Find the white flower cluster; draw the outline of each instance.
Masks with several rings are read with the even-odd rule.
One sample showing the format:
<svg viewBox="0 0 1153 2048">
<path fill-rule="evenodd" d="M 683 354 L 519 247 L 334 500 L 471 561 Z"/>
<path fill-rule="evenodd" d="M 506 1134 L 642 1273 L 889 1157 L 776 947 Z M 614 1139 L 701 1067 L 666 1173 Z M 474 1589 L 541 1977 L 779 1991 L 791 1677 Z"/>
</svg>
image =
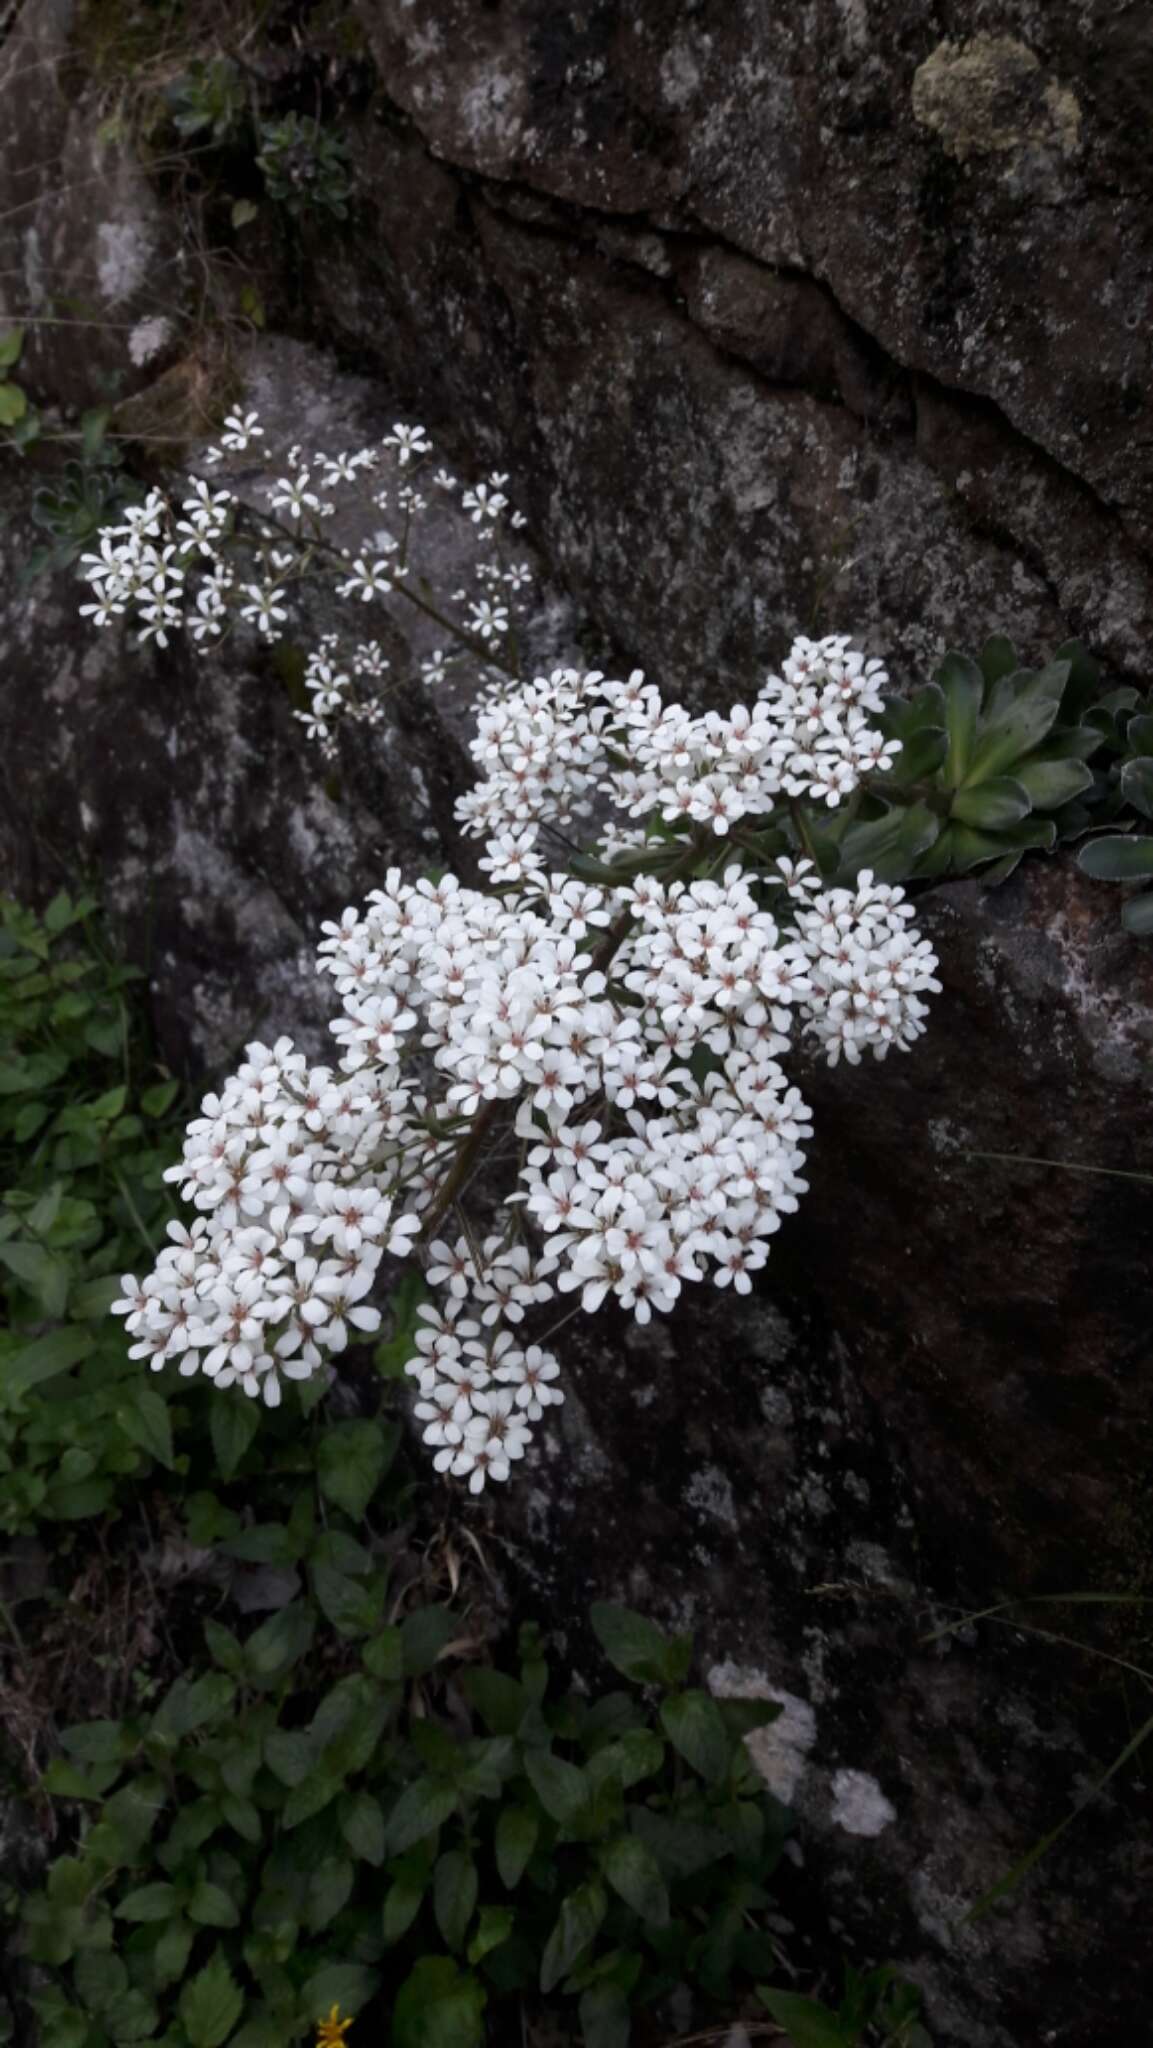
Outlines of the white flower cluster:
<svg viewBox="0 0 1153 2048">
<path fill-rule="evenodd" d="M 425 428 L 397 423 L 378 445 L 330 454 L 288 448 L 283 473 L 264 489 L 265 516 L 234 491 L 196 478 L 176 502 L 155 488 L 100 533 L 97 551 L 81 557 L 81 572 L 93 595 L 80 611 L 101 628 L 129 616 L 137 626 L 139 641 L 165 648 L 181 629 L 208 651 L 240 623 L 272 645 L 283 638 L 296 585 L 324 576 L 333 597 L 360 608 L 397 597 L 428 613 L 419 572 L 422 516 L 430 511 L 419 474 L 433 450 Z M 486 666 L 500 656 L 531 575 L 527 564 L 509 557 L 508 537 L 524 528 L 524 517 L 510 507 L 502 472 L 468 489 L 442 467 L 431 480 L 436 493 L 457 497 L 482 554 L 470 565 L 476 588 L 453 593 L 459 617 L 446 621 L 458 644 L 420 662 L 423 679 L 436 683 L 466 651 Z M 353 642 L 330 632 L 306 658 L 304 680 L 310 703 L 295 714 L 326 757 L 334 755 L 339 722 L 380 723 L 389 667 L 377 640 Z M 210 471 L 250 451 L 266 436 L 257 412 L 230 414 L 218 445 L 208 449 L 204 464 Z M 363 515 L 364 532 L 353 546 L 329 538 L 337 513 L 350 508 Z"/>
<path fill-rule="evenodd" d="M 491 690 L 472 750 L 485 779 L 458 806 L 468 830 L 490 837 L 544 822 L 568 823 L 589 813 L 593 790 L 601 789 L 632 819 L 657 815 L 670 825 L 699 825 L 723 836 L 747 817 L 764 817 L 782 797 L 816 799 L 835 809 L 867 775 L 884 773 L 900 746 L 868 723 L 867 712 L 881 710 L 886 673 L 877 660 L 867 660 L 840 635 L 815 643 L 801 638 L 794 644 L 780 676 L 770 676 L 752 705 L 694 716 L 679 704 L 665 705 L 658 690 L 637 672 L 624 684 L 564 669 L 527 687 Z"/>
<path fill-rule="evenodd" d="M 799 644 L 750 709 L 693 718 L 635 675 L 626 684 L 566 669 L 488 700 L 473 749 L 484 780 L 458 807 L 467 829 L 487 834 L 484 889 L 447 876 L 409 883 L 394 869 L 364 907 L 325 927 L 319 957 L 339 996 L 337 1068 L 309 1068 L 287 1041 L 258 1048 L 191 1127 L 176 1178 L 201 1215 L 121 1301 L 140 1355 L 278 1400 L 280 1376 L 306 1377 L 378 1319 L 365 1300 L 383 1254 L 417 1252 L 442 1303 L 427 1308 L 408 1371 L 417 1383 L 416 1411 L 437 1467 L 480 1488 L 507 1476 L 560 1391 L 548 1336 L 522 1327 L 560 1296 L 591 1312 L 611 1296 L 640 1321 L 671 1308 L 689 1281 L 748 1292 L 782 1218 L 797 1207 L 811 1115 L 782 1063 L 799 1028 L 834 1062 L 908 1047 L 922 1031 L 936 963 L 901 892 L 861 873 L 851 887 L 825 887 L 802 845 L 781 853 L 743 844 L 739 820 L 792 817 L 791 797 L 837 801 L 893 751 L 865 722 L 883 673 L 838 638 Z M 627 815 L 656 815 L 655 836 L 592 880 L 550 866 L 541 835 L 607 798 Z M 348 678 L 327 649 L 311 671 L 314 694 L 340 692 Z"/>
</svg>

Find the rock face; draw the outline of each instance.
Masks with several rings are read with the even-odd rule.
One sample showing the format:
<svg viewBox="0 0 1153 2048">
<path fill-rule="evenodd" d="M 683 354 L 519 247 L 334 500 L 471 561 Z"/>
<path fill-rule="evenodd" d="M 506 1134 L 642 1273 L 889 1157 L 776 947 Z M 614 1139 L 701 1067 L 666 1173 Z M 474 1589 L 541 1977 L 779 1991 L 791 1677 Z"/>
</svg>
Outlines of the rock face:
<svg viewBox="0 0 1153 2048">
<path fill-rule="evenodd" d="M 424 419 L 461 464 L 511 469 L 528 505 L 546 593 L 533 645 L 644 666 L 667 691 L 719 703 L 744 694 L 795 631 L 854 629 L 906 685 L 947 645 L 1006 631 L 1032 656 L 1077 631 L 1123 680 L 1147 682 L 1153 497 L 1149 418 L 1153 44 L 1135 9 L 830 0 L 784 9 L 743 0 L 648 0 L 561 10 L 546 0 L 353 0 L 374 83 L 341 113 L 342 68 L 325 73 L 356 175 L 351 218 L 240 242 L 276 329 L 240 369 L 283 438 L 364 436 L 403 411 Z M 485 1516 L 548 1612 L 576 1620 L 589 1597 L 619 1595 L 697 1628 L 719 1689 L 773 1690 L 788 1707 L 763 1762 L 805 1817 L 808 1878 L 855 1956 L 894 1955 L 927 1990 L 935 2037 L 977 2048 L 1144 2038 L 1153 2016 L 1143 1938 L 1150 1874 L 1148 1803 L 1121 1777 L 1007 1908 L 967 1926 L 964 1909 L 1082 1796 L 1133 1732 L 1107 1663 L 995 1626 L 925 1642 L 951 1614 L 1021 1593 L 1141 1592 L 1150 1577 L 1149 1185 L 976 1156 L 988 1153 L 1153 1173 L 1153 955 L 1120 934 L 1112 894 L 1060 862 L 1027 866 L 999 892 L 949 885 L 923 904 L 946 986 L 918 1051 L 875 1070 L 806 1075 L 817 1118 L 809 1198 L 774 1250 L 771 1283 L 751 1305 L 708 1292 L 646 1338 L 600 1319 L 565 1335 L 573 1396 L 528 1483 Z M 284 674 L 235 647 L 222 662 L 141 653 L 76 624 L 72 579 L 21 584 L 37 473 L 2 472 L 0 867 L 6 887 L 39 891 L 88 866 L 152 972 L 158 1023 L 173 1060 L 218 1067 L 253 1030 L 318 1035 L 327 1006 L 308 972 L 317 922 L 376 883 L 384 866 L 455 858 L 450 802 L 463 777 L 461 703 L 410 695 L 378 744 L 348 751 L 334 783 L 301 748 Z M 30 361 L 41 396 L 76 405 L 147 383 L 160 365 L 126 361 L 125 328 L 158 310 L 97 260 L 143 233 L 181 276 L 175 215 L 128 157 L 93 153 L 101 112 L 44 52 L 68 50 L 69 8 L 25 0 L 0 54 L 10 104 L 15 50 L 44 80 L 0 137 L 3 319 L 30 305 L 12 289 L 94 295 L 101 325 L 85 361 L 45 327 Z M 72 210 L 28 170 L 35 122 L 94 172 Z M 1121 1625 L 1098 1644 L 1141 1663 Z"/>
</svg>

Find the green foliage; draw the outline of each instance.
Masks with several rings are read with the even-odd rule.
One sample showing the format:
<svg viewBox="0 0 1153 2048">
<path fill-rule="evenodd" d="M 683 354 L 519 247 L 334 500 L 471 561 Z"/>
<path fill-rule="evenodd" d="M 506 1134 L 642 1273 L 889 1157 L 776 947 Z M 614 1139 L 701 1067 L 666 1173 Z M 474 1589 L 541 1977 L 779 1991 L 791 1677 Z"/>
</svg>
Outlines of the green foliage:
<svg viewBox="0 0 1153 2048">
<path fill-rule="evenodd" d="M 1103 693 L 1099 668 L 1078 641 L 1067 642 L 1040 670 L 1022 667 L 1010 642 L 999 636 L 988 639 L 977 659 L 955 651 L 945 654 L 932 681 L 909 696 L 889 698 L 881 722 L 887 736 L 902 745 L 889 770 L 872 778 L 838 815 L 813 824 L 808 838 L 824 873 L 846 882 L 865 867 L 889 882 L 931 880 L 978 871 L 991 884 L 1011 874 L 1027 850 L 1051 851 L 1060 842 L 1108 827 L 1112 836 L 1090 841 L 1078 856 L 1085 873 L 1122 881 L 1153 879 L 1153 839 L 1142 826 L 1153 817 L 1153 708 L 1131 687 Z M 1142 891 L 1126 901 L 1122 921 L 1133 932 L 1153 932 L 1153 891 Z"/>
<path fill-rule="evenodd" d="M 237 64 L 227 57 L 216 56 L 208 59 L 194 59 L 165 89 L 165 99 L 168 113 L 178 134 L 185 139 L 220 145 L 234 138 L 243 126 L 247 115 L 248 95 L 243 73 Z"/>
<path fill-rule="evenodd" d="M 867 2039 L 881 2042 L 883 2048 L 929 2048 L 929 2037 L 920 2022 L 921 1994 L 889 1965 L 865 1973 L 846 1966 L 844 1995 L 836 2010 L 818 2000 L 789 1991 L 760 1987 L 759 1996 L 774 2020 L 784 2029 L 793 2048 L 856 2048 Z"/>
<path fill-rule="evenodd" d="M 102 950 L 94 903 L 61 893 L 40 919 L 0 899 L 0 1529 L 12 1534 L 45 1522 L 71 1522 L 102 1513 L 156 1468 L 171 1468 L 174 1457 L 168 1399 L 127 1355 L 124 1339 L 106 1314 L 124 1269 L 151 1259 L 172 1210 L 161 1174 L 173 1155 L 179 1123 L 178 1084 L 155 1066 L 133 997 L 138 971 L 111 963 Z"/>
<path fill-rule="evenodd" d="M 296 216 L 319 210 L 345 219 L 352 183 L 345 146 L 339 137 L 315 118 L 292 113 L 279 120 L 261 122 L 258 132 L 259 147 L 256 162 L 263 174 L 268 195 Z"/>
<path fill-rule="evenodd" d="M 300 2041 L 331 2004 L 389 2017 L 392 2048 L 459 2048 L 507 2038 L 521 1999 L 558 1998 L 575 2013 L 587 2048 L 629 2040 L 629 2014 L 687 1982 L 716 2007 L 774 1968 L 774 1944 L 762 1922 L 789 1818 L 759 1782 L 741 1738 L 778 1708 L 718 1702 L 684 1685 L 686 1648 L 624 1609 L 597 1609 L 600 1639 L 673 1673 L 655 1704 L 633 1690 L 592 1700 L 555 1690 L 537 1632 L 523 1628 L 514 1671 L 475 1667 L 449 1679 L 443 1657 L 458 1623 L 438 1609 L 413 1609 L 401 1625 L 384 1618 L 385 1565 L 356 1535 L 363 1479 L 344 1503 L 329 1502 L 326 1527 L 312 1511 L 318 1489 L 308 1473 L 278 1519 L 249 1523 L 223 1545 L 233 1556 L 293 1558 L 305 1577 L 301 1593 L 243 1638 L 214 1621 L 205 1628 L 209 1661 L 185 1672 L 151 1713 L 67 1729 L 46 1788 L 83 1812 L 76 1850 L 58 1858 L 24 1912 L 27 1955 L 56 1974 L 54 1988 L 36 2000 L 44 2048 L 93 2048 L 158 2038 L 173 2048 Z"/>
<path fill-rule="evenodd" d="M 83 415 L 79 427 L 82 455 L 70 461 L 46 484 L 35 493 L 32 509 L 33 522 L 50 537 L 47 544 L 33 554 L 29 564 L 29 574 L 66 567 L 95 545 L 103 528 L 116 519 L 138 493 L 122 472 L 118 447 L 106 439 L 109 410 L 102 406 Z"/>
</svg>

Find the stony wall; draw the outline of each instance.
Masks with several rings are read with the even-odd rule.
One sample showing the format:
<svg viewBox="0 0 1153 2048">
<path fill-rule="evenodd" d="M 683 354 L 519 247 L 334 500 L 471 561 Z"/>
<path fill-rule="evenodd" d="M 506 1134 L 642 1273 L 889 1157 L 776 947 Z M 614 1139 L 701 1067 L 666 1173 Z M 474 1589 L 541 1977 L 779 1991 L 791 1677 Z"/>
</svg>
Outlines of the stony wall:
<svg viewBox="0 0 1153 2048">
<path fill-rule="evenodd" d="M 795 630 L 854 628 L 909 682 L 947 645 L 1005 630 L 1032 656 L 1077 631 L 1121 680 L 1147 680 L 1153 495 L 1149 418 L 1153 36 L 1138 10 L 1105 3 L 914 5 L 911 0 L 650 0 L 559 9 L 548 0 L 357 0 L 325 78 L 357 172 L 350 222 L 242 242 L 272 327 L 238 367 L 284 440 L 421 416 L 460 460 L 514 468 L 530 506 L 543 586 L 533 644 L 629 660 L 702 703 L 740 694 Z M 946 1614 L 1012 1592 L 1143 1588 L 1151 1560 L 1149 1192 L 1141 1184 L 988 1161 L 998 1152 L 1142 1171 L 1152 1158 L 1153 955 L 1120 934 L 1110 900 L 1061 861 L 1025 869 L 998 893 L 952 884 L 924 905 L 946 982 L 929 1039 L 878 1074 L 814 1073 L 813 1189 L 753 1310 L 708 1295 L 647 1337 L 598 1320 L 568 1345 L 573 1397 L 528 1484 L 489 1518 L 492 1547 L 573 1634 L 586 1598 L 618 1592 L 695 1626 L 721 1686 L 774 1689 L 789 1706 L 765 1765 L 805 1819 L 807 1878 L 854 1954 L 893 1954 L 928 1989 L 937 2038 L 989 2048 L 1141 2038 L 1153 2011 L 1142 1944 L 1151 1863 L 1148 1800 L 1127 1780 L 1084 1819 L 1010 1909 L 967 1927 L 963 1909 L 1084 1791 L 1132 1731 L 1124 1700 L 1090 1658 L 992 1629 L 926 1643 Z M 144 656 L 76 627 L 68 578 L 23 582 L 36 473 L 8 465 L 0 610 L 0 868 L 7 884 L 41 889 L 79 861 L 96 868 L 131 940 L 151 945 L 157 1018 L 174 1058 L 211 1068 L 250 1031 L 321 1026 L 307 961 L 315 923 L 372 884 L 387 861 L 450 857 L 467 706 L 410 697 L 375 750 L 351 750 L 334 782 L 301 752 L 282 679 L 266 666 Z M 76 403 L 150 383 L 119 337 L 156 302 L 184 306 L 179 223 L 130 155 L 93 140 L 104 108 L 53 58 L 70 32 L 68 6 L 25 0 L 2 48 L 41 78 L 18 132 L 0 104 L 0 316 L 27 304 L 53 263 L 101 309 L 92 351 L 42 329 L 32 365 L 43 394 Z M 30 121 L 51 160 L 95 164 L 82 205 L 28 174 Z"/>
</svg>

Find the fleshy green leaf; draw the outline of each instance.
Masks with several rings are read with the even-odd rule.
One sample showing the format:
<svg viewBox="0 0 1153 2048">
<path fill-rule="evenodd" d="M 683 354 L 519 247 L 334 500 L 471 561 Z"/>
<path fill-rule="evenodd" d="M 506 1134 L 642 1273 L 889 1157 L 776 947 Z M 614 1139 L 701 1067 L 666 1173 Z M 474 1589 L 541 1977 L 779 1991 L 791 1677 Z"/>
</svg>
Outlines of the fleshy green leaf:
<svg viewBox="0 0 1153 2048">
<path fill-rule="evenodd" d="M 1078 852 L 1078 864 L 1086 874 L 1098 879 L 1117 881 L 1130 881 L 1153 877 L 1153 835 L 1136 835 L 1114 834 L 1090 840 Z"/>
<path fill-rule="evenodd" d="M 1124 762 L 1120 772 L 1120 788 L 1125 800 L 1147 818 L 1153 819 L 1153 757 L 1142 755 Z"/>
<path fill-rule="evenodd" d="M 1007 777 L 994 777 L 962 788 L 953 798 L 952 815 L 963 824 L 990 833 L 1018 823 L 1028 815 L 1031 807 L 1029 794 L 1020 781 Z"/>
<path fill-rule="evenodd" d="M 944 657 L 936 673 L 935 679 L 944 696 L 944 722 L 948 743 L 942 774 L 946 787 L 957 788 L 965 778 L 975 742 L 978 719 L 984 693 L 984 679 L 978 667 L 969 657 L 951 650 Z"/>
</svg>

